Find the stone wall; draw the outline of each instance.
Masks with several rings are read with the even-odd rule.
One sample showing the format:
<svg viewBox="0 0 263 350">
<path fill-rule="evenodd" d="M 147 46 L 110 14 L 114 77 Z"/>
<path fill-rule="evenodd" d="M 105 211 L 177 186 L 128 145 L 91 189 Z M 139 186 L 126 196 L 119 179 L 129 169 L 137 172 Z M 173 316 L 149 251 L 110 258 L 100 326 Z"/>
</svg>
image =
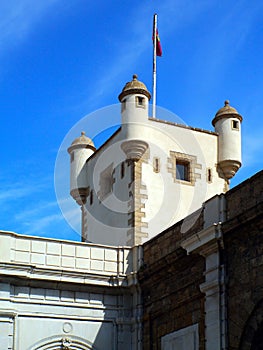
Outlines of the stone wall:
<svg viewBox="0 0 263 350">
<path fill-rule="evenodd" d="M 226 199 L 227 203 L 227 219 L 229 220 L 235 217 L 239 217 L 245 214 L 247 215 L 247 211 L 263 201 L 263 171 L 261 171 L 232 189 L 225 194 Z"/>
<path fill-rule="evenodd" d="M 242 350 L 258 350 L 263 348 L 263 173 L 262 171 L 225 194 L 214 198 L 204 203 L 202 209 L 183 220 L 144 244 L 144 264 L 139 273 L 139 280 L 142 292 L 143 302 L 143 349 L 148 350 L 177 348 L 175 349 L 215 349 Z M 199 336 L 193 340 L 194 328 Z M 211 265 L 213 259 L 218 262 L 218 266 Z M 192 346 L 188 342 L 192 336 Z M 186 248 L 188 255 L 182 247 Z M 210 309 L 213 304 L 215 309 Z M 200 288 L 205 294 L 201 293 Z"/>
<path fill-rule="evenodd" d="M 197 254 L 187 255 L 185 251 L 180 246 L 180 241 L 184 235 L 182 232 L 182 222 L 180 222 L 158 236 L 144 245 L 144 266 L 139 273 L 139 279 L 143 296 L 144 313 L 143 324 L 143 349 L 148 350 L 161 349 L 161 345 L 162 337 L 169 334 L 193 325 L 198 325 L 199 341 L 199 345 L 198 349 L 204 349 L 204 296 L 200 291 L 199 285 L 204 282 L 205 259 L 201 256 Z M 192 228 L 193 232 L 202 221 L 198 219 L 196 223 Z"/>
<path fill-rule="evenodd" d="M 228 323 L 228 332 L 229 350 L 239 349 L 243 350 L 248 349 L 262 349 L 263 331 L 262 333 L 263 317 L 263 214 L 263 172 L 260 172 L 226 194 L 227 202 L 227 213 L 229 220 L 223 225 L 224 237 L 224 252 L 226 261 L 227 283 Z M 261 337 L 256 335 L 257 332 L 261 333 Z"/>
</svg>

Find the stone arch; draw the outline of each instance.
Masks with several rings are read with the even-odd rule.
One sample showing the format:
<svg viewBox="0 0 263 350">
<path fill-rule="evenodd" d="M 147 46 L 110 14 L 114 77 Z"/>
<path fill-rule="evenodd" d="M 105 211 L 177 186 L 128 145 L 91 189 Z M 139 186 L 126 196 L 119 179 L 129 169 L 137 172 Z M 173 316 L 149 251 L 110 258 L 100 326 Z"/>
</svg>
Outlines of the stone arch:
<svg viewBox="0 0 263 350">
<path fill-rule="evenodd" d="M 84 339 L 77 337 L 69 335 L 70 336 L 55 336 L 47 338 L 35 344 L 27 350 L 95 350 L 97 349 Z"/>
<path fill-rule="evenodd" d="M 242 334 L 239 349 L 242 350 L 262 350 L 263 348 L 263 298 L 255 307 L 253 311 L 247 321 L 244 329 Z"/>
</svg>

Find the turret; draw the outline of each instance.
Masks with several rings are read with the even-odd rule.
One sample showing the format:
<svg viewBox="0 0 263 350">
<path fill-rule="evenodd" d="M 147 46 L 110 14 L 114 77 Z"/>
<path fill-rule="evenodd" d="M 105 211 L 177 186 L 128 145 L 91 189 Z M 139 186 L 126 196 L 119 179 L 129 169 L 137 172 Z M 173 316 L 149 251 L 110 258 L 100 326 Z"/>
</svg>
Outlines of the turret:
<svg viewBox="0 0 263 350">
<path fill-rule="evenodd" d="M 128 159 L 132 159 L 136 160 L 140 158 L 146 150 L 148 148 L 148 144 L 140 139 L 142 129 L 142 125 L 146 123 L 148 119 L 148 111 L 149 101 L 151 96 L 144 83 L 137 80 L 137 76 L 135 73 L 133 76 L 133 80 L 127 83 L 126 84 L 123 89 L 119 96 L 119 99 L 121 103 L 122 127 L 125 137 L 126 141 L 122 142 L 122 148 L 126 155 Z"/>
<path fill-rule="evenodd" d="M 96 149 L 91 139 L 86 136 L 85 132 L 81 132 L 81 136 L 77 138 L 73 141 L 71 145 L 68 149 L 68 153 L 70 154 L 70 192 L 71 196 L 75 199 L 78 204 L 81 205 L 85 204 L 88 193 L 88 185 L 87 170 L 86 163 L 88 158 L 93 154 Z"/>
<path fill-rule="evenodd" d="M 218 110 L 212 122 L 213 126 L 215 127 L 215 131 L 219 134 L 218 139 L 218 170 L 220 175 L 228 181 L 233 177 L 241 166 L 241 123 L 243 118 L 237 111 L 237 110 L 229 105 L 229 101 L 225 101 L 225 106 Z"/>
</svg>

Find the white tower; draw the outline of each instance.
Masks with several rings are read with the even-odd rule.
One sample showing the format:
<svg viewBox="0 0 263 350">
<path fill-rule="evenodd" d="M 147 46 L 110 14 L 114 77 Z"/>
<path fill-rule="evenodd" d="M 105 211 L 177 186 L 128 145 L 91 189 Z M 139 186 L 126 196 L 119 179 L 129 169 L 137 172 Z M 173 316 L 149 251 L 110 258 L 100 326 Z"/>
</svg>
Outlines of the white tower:
<svg viewBox="0 0 263 350">
<path fill-rule="evenodd" d="M 93 154 L 96 149 L 91 139 L 86 136 L 85 132 L 81 132 L 81 136 L 77 138 L 73 141 L 71 145 L 68 149 L 68 153 L 70 154 L 70 192 L 71 196 L 75 199 L 78 204 L 81 205 L 85 204 L 88 193 L 88 183 L 87 168 L 86 163 L 88 158 Z"/>
<path fill-rule="evenodd" d="M 237 111 L 237 110 L 229 105 L 229 101 L 225 101 L 225 106 L 218 110 L 212 122 L 213 126 L 215 127 L 215 131 L 219 134 L 218 141 L 218 169 L 219 175 L 227 180 L 227 183 L 233 177 L 241 166 L 241 123 L 243 118 Z"/>
<path fill-rule="evenodd" d="M 137 76 L 135 73 L 131 82 L 127 82 L 119 96 L 119 99 L 121 103 L 122 127 L 126 141 L 123 142 L 121 146 L 128 159 L 132 159 L 137 160 L 141 158 L 141 157 L 148 147 L 148 144 L 140 139 L 141 135 L 142 126 L 147 124 L 148 118 L 148 107 L 151 96 L 144 83 L 137 80 Z"/>
</svg>

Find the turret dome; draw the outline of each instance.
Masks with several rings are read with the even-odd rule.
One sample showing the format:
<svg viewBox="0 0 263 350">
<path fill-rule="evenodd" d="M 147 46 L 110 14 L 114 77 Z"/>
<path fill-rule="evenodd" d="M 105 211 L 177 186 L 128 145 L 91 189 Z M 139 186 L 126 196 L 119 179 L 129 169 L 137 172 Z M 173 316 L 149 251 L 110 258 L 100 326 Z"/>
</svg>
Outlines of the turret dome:
<svg viewBox="0 0 263 350">
<path fill-rule="evenodd" d="M 135 94 L 141 94 L 145 95 L 150 101 L 151 95 L 144 83 L 143 83 L 137 79 L 139 77 L 135 74 L 134 73 L 132 81 L 126 83 L 123 89 L 118 98 L 119 98 L 120 102 L 126 95 Z"/>
<path fill-rule="evenodd" d="M 243 119 L 242 117 L 237 111 L 234 107 L 230 106 L 228 99 L 227 101 L 226 99 L 224 107 L 220 108 L 215 115 L 214 119 L 212 121 L 213 126 L 215 126 L 215 123 L 219 120 L 223 118 L 236 118 L 240 120 L 241 123 Z"/>
<path fill-rule="evenodd" d="M 82 131 L 81 134 L 81 136 L 77 138 L 72 142 L 71 146 L 76 145 L 82 145 L 80 144 L 90 145 L 94 147 L 94 143 L 93 142 L 90 138 L 86 136 L 84 131 Z"/>
<path fill-rule="evenodd" d="M 81 136 L 77 138 L 72 142 L 70 147 L 68 149 L 69 154 L 71 150 L 77 148 L 90 148 L 94 150 L 96 150 L 96 149 L 93 142 L 90 138 L 86 136 L 84 131 L 82 131 L 81 134 Z"/>
</svg>

